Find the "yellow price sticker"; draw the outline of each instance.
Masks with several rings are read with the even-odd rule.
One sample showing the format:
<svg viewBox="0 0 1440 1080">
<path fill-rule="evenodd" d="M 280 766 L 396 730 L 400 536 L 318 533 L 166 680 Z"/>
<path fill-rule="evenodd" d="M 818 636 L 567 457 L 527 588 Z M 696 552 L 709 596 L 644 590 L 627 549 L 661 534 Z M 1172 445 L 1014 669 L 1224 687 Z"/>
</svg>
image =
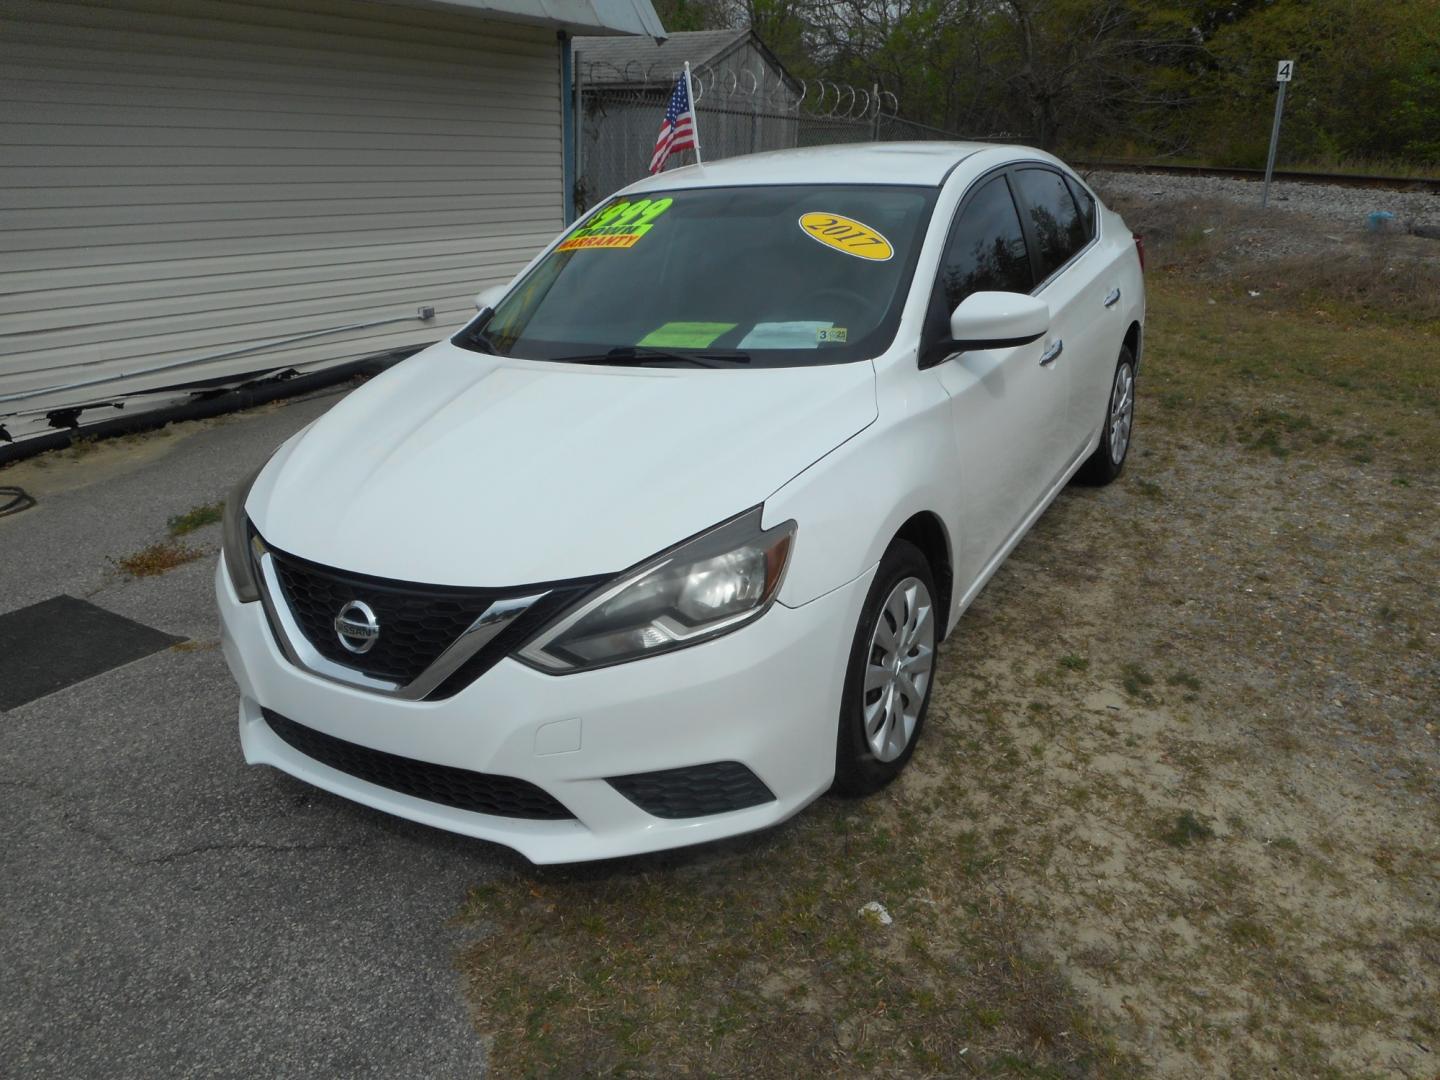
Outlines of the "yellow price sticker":
<svg viewBox="0 0 1440 1080">
<path fill-rule="evenodd" d="M 893 257 L 893 249 L 889 242 L 882 234 L 858 221 L 836 214 L 821 212 L 809 212 L 799 218 L 800 228 L 818 242 L 853 256 L 871 261 L 886 261 Z"/>
</svg>

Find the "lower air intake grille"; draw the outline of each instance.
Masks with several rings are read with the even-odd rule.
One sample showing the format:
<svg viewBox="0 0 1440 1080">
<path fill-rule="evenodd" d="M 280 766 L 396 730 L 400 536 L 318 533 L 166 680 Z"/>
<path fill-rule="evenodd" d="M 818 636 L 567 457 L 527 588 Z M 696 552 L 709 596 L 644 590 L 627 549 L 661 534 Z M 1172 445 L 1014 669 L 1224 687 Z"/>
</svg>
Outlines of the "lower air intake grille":
<svg viewBox="0 0 1440 1080">
<path fill-rule="evenodd" d="M 521 779 L 428 763 L 360 746 L 306 727 L 264 708 L 262 717 L 277 736 L 299 752 L 327 766 L 367 782 L 420 799 L 468 811 L 504 817 L 549 820 L 570 820 L 574 816 L 542 789 Z"/>
<path fill-rule="evenodd" d="M 608 778 L 608 783 L 642 809 L 655 816 L 670 819 L 692 818 L 734 811 L 773 801 L 775 796 L 751 770 L 737 762 L 719 762 L 683 768 Z"/>
</svg>

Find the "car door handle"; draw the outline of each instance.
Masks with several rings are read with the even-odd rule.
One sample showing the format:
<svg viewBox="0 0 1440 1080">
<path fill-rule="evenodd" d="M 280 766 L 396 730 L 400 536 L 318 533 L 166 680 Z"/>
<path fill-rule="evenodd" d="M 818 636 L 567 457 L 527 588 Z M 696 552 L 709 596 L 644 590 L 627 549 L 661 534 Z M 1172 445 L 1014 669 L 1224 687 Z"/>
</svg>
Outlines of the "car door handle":
<svg viewBox="0 0 1440 1080">
<path fill-rule="evenodd" d="M 1109 308 L 1115 306 L 1119 301 L 1121 297 L 1121 291 L 1118 287 L 1111 290 L 1104 299 L 1104 307 Z"/>
<path fill-rule="evenodd" d="M 1063 352 L 1063 340 L 1057 340 L 1047 348 L 1041 357 L 1039 362 L 1041 366 L 1047 366 L 1054 362 Z"/>
</svg>

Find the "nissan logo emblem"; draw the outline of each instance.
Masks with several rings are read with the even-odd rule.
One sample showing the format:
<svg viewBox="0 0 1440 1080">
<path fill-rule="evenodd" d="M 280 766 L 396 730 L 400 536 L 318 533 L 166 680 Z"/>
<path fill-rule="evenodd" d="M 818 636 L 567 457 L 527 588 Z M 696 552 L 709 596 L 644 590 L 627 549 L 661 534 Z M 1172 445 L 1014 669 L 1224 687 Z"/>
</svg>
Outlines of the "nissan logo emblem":
<svg viewBox="0 0 1440 1080">
<path fill-rule="evenodd" d="M 372 609 L 364 601 L 352 600 L 341 609 L 333 624 L 340 643 L 348 651 L 355 654 L 364 654 L 374 646 L 380 633 L 380 625 Z"/>
</svg>

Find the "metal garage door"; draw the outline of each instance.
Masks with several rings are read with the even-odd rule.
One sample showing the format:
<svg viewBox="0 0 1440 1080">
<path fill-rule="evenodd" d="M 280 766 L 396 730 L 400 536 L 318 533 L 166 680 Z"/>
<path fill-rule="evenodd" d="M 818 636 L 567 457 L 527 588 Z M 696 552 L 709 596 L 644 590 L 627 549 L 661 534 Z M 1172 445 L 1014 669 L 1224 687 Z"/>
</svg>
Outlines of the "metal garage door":
<svg viewBox="0 0 1440 1080">
<path fill-rule="evenodd" d="M 331 363 L 434 340 L 468 316 L 476 288 L 514 273 L 563 224 L 560 53 L 553 30 L 375 3 L 200 0 L 0 0 L 0 420 L 16 439 L 46 429 L 44 412 L 65 405 L 113 401 L 136 391 L 168 391 L 186 382 Z M 309 338 L 226 357 L 239 349 L 308 334 Z M 334 328 L 388 319 L 402 320 L 337 334 Z M 414 318 L 422 304 L 437 309 L 429 323 Z"/>
</svg>

